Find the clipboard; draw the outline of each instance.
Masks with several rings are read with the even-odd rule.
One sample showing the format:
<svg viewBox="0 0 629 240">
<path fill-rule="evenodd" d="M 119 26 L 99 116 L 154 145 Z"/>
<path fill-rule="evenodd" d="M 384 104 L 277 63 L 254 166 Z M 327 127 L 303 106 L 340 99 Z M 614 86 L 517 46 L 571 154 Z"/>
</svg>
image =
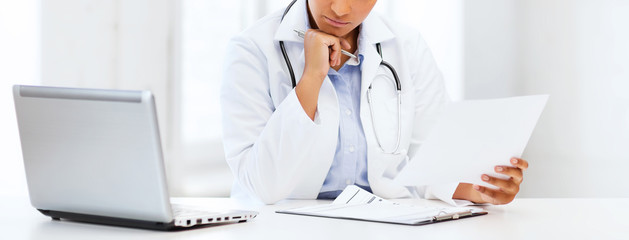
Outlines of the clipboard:
<svg viewBox="0 0 629 240">
<path fill-rule="evenodd" d="M 417 226 L 466 218 L 489 214 L 481 208 L 475 207 L 442 207 L 426 206 L 406 205 L 383 199 L 368 192 L 356 186 L 348 186 L 334 202 L 330 204 L 318 205 L 276 211 L 276 213 L 340 219 L 364 221 Z"/>
</svg>

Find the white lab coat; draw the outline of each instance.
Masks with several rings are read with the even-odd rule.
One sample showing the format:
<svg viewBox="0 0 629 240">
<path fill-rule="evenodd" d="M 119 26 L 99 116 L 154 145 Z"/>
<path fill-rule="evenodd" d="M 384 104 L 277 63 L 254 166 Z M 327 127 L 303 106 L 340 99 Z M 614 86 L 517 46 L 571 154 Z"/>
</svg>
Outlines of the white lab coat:
<svg viewBox="0 0 629 240">
<path fill-rule="evenodd" d="M 301 77 L 305 63 L 303 41 L 295 34 L 294 29 L 306 29 L 307 14 L 304 0 L 298 0 L 280 24 L 281 11 L 265 17 L 231 40 L 227 49 L 221 93 L 223 120 L 223 138 L 227 162 L 235 178 L 232 197 L 254 197 L 268 204 L 287 198 L 302 199 L 316 199 L 332 163 L 337 145 L 340 112 L 334 87 L 327 76 L 322 85 L 314 121 L 309 118 L 302 108 L 291 85 L 291 79 L 279 47 L 279 40 L 284 42 L 298 82 Z M 404 187 L 391 181 L 419 148 L 433 120 L 434 115 L 448 100 L 442 77 L 426 44 L 417 31 L 387 20 L 372 12 L 361 25 L 359 44 L 363 51 L 360 115 L 368 147 L 368 180 L 374 194 L 387 198 L 423 197 L 440 199 L 452 203 L 451 197 L 458 183 L 435 186 Z M 394 66 L 400 78 L 402 89 L 402 119 L 401 154 L 384 154 L 376 141 L 366 94 L 368 86 L 373 83 L 376 130 L 382 143 L 390 149 L 395 145 L 397 133 L 397 111 L 395 90 L 391 74 L 386 68 L 380 66 L 381 59 L 376 50 L 375 43 L 381 43 L 384 59 Z"/>
</svg>

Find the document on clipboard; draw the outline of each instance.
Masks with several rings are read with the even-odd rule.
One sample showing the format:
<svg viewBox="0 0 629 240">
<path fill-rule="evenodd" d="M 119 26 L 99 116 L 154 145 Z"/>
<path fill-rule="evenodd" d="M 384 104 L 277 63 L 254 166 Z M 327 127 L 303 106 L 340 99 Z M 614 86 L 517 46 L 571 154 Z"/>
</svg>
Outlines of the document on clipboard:
<svg viewBox="0 0 629 240">
<path fill-rule="evenodd" d="M 331 218 L 377 222 L 410 225 L 422 225 L 470 217 L 484 215 L 488 213 L 481 208 L 473 207 L 442 207 L 426 206 L 406 205 L 383 199 L 364 190 L 356 186 L 352 185 L 347 187 L 331 204 L 317 205 L 284 210 L 279 210 L 275 213 L 290 214 Z"/>
</svg>

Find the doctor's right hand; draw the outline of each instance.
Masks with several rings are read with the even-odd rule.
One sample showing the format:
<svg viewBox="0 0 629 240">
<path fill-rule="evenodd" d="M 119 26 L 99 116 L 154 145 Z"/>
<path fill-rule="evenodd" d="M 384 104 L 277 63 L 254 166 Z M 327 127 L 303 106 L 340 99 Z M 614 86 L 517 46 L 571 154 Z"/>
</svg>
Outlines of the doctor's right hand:
<svg viewBox="0 0 629 240">
<path fill-rule="evenodd" d="M 341 45 L 348 49 L 351 47 L 347 40 L 316 30 L 310 29 L 305 33 L 304 40 L 305 62 L 304 71 L 300 80 L 295 89 L 295 92 L 303 109 L 310 119 L 314 121 L 317 107 L 319 92 L 324 79 L 328 72 L 330 67 L 341 65 Z"/>
<path fill-rule="evenodd" d="M 325 78 L 330 67 L 334 67 L 340 65 L 342 56 L 341 51 L 342 47 L 349 50 L 351 47 L 350 43 L 346 40 L 315 29 L 310 29 L 305 33 L 304 40 L 305 62 L 304 75 Z"/>
</svg>

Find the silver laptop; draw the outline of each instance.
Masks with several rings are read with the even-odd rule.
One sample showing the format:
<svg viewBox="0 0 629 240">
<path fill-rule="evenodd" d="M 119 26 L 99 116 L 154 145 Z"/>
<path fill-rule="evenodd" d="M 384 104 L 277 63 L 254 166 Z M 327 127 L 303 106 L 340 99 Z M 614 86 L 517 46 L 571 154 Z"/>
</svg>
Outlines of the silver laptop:
<svg viewBox="0 0 629 240">
<path fill-rule="evenodd" d="M 42 213 L 56 220 L 65 219 L 87 222 L 165 230 L 187 228 L 200 225 L 244 222 L 257 216 L 257 212 L 236 210 L 224 211 L 215 209 L 211 211 L 196 208 L 186 209 L 171 204 L 168 192 L 155 107 L 153 96 L 150 91 L 131 91 L 24 86 L 16 85 L 13 90 L 27 180 L 31 204 Z"/>
</svg>

